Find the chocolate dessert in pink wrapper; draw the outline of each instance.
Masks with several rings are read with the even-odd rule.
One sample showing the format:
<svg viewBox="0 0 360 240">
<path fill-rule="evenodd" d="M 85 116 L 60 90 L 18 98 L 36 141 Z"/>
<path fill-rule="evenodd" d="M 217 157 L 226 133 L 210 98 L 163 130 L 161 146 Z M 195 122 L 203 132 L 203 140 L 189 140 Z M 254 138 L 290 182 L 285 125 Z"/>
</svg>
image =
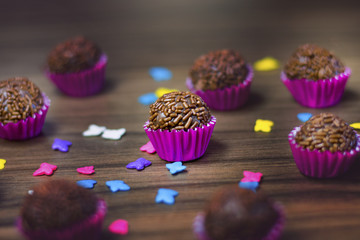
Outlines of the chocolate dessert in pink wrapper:
<svg viewBox="0 0 360 240">
<path fill-rule="evenodd" d="M 305 44 L 298 48 L 291 57 L 285 66 L 284 70 L 281 74 L 281 79 L 284 84 L 298 103 L 304 106 L 312 108 L 321 108 L 333 106 L 340 102 L 348 79 L 351 75 L 351 71 L 349 67 L 345 67 L 339 59 L 332 53 L 325 49 L 313 44 Z"/>
</svg>

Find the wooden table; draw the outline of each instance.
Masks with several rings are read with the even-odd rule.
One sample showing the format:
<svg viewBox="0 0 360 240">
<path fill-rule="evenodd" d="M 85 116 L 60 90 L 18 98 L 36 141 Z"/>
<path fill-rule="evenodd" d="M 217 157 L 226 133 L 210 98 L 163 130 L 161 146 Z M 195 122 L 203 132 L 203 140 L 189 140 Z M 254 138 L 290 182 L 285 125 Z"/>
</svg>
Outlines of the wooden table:
<svg viewBox="0 0 360 240">
<path fill-rule="evenodd" d="M 160 1 L 88 1 L 7 1 L 1 4 L 0 13 L 0 77 L 5 79 L 15 76 L 29 76 L 51 99 L 51 106 L 41 135 L 28 141 L 12 141 L 0 140 L 0 157 L 7 160 L 6 168 L 0 171 L 0 239 L 13 240 L 22 238 L 13 225 L 23 198 L 34 184 L 50 179 L 67 179 L 75 181 L 82 179 L 94 179 L 99 181 L 93 191 L 106 200 L 108 207 L 108 213 L 104 224 L 103 239 L 195 239 L 192 233 L 192 221 L 215 190 L 230 184 L 237 184 L 245 170 L 262 172 L 264 176 L 260 189 L 285 206 L 287 215 L 287 222 L 282 239 L 360 239 L 360 164 L 356 163 L 346 175 L 335 179 L 323 180 L 308 178 L 300 174 L 294 163 L 287 140 L 287 135 L 293 127 L 301 124 L 296 115 L 301 112 L 319 113 L 325 111 L 337 114 L 350 123 L 359 121 L 360 82 L 359 5 L 344 1 L 328 1 L 321 3 L 310 1 L 235 1 Z M 284 63 L 297 46 L 308 42 L 315 43 L 334 51 L 353 72 L 342 100 L 338 105 L 325 109 L 307 109 L 296 103 L 279 79 L 281 69 L 269 72 L 255 72 L 251 96 L 246 106 L 236 111 L 226 112 L 211 111 L 218 120 L 206 154 L 201 159 L 186 163 L 187 172 L 172 176 L 165 167 L 165 162 L 155 155 L 140 152 L 139 147 L 149 141 L 142 127 L 148 116 L 148 107 L 141 105 L 137 100 L 140 95 L 153 91 L 159 87 L 176 88 L 185 91 L 185 79 L 195 58 L 211 50 L 226 48 L 237 49 L 251 63 L 266 56 L 272 56 Z M 60 41 L 82 33 L 100 44 L 109 57 L 106 86 L 99 95 L 81 99 L 64 96 L 43 75 L 46 57 L 51 48 Z M 81 133 L 92 123 L 113 128 L 127 128 L 127 134 L 119 141 L 105 140 L 99 137 L 84 138 Z M 171 188 L 179 192 L 175 205 L 156 204 L 154 200 L 159 187 Z M 165 66 L 172 70 L 174 76 L 170 81 L 156 82 L 147 74 L 150 66 Z M 128 220 L 130 227 L 129 235 L 123 237 L 110 234 L 107 229 L 110 223 L 119 218 Z M 32 177 L 32 173 L 43 161 L 58 165 L 58 169 L 53 176 Z M 111 193 L 105 185 L 106 180 L 121 179 L 131 186 L 130 192 Z M 126 164 L 142 156 L 152 161 L 152 165 L 141 172 L 125 169 Z M 275 124 L 271 133 L 254 133 L 253 128 L 257 118 L 274 120 Z M 73 143 L 68 153 L 53 151 L 51 145 L 55 138 L 66 139 Z M 76 168 L 94 164 L 97 173 L 89 177 L 78 174 Z"/>
</svg>

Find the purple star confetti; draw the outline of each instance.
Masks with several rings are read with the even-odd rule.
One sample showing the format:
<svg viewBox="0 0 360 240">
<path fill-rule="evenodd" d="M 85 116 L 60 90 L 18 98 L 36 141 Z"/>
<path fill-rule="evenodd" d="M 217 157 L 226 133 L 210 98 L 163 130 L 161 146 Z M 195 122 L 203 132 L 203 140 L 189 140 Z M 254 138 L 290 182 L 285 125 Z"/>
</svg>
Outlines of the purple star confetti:
<svg viewBox="0 0 360 240">
<path fill-rule="evenodd" d="M 55 138 L 53 143 L 52 145 L 52 149 L 54 150 L 58 150 L 62 152 L 68 152 L 69 150 L 69 148 L 72 144 L 73 143 L 69 141 L 56 138 Z"/>
<path fill-rule="evenodd" d="M 139 158 L 135 161 L 130 163 L 126 166 L 126 168 L 131 169 L 137 169 L 138 171 L 142 170 L 146 167 L 150 166 L 152 164 L 151 161 L 148 160 L 144 158 Z"/>
</svg>

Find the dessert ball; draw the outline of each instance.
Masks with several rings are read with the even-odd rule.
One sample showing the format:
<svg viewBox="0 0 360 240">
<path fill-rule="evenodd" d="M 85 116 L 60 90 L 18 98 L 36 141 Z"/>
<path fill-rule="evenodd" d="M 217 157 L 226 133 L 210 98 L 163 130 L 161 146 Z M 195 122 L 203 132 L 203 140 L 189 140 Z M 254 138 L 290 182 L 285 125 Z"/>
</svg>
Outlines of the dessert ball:
<svg viewBox="0 0 360 240">
<path fill-rule="evenodd" d="M 210 121 L 211 115 L 209 109 L 204 101 L 198 96 L 190 92 L 170 92 L 172 93 L 165 94 L 157 100 L 154 104 L 150 105 L 150 115 L 149 120 L 148 127 L 154 130 L 160 129 L 167 130 L 185 130 L 185 131 L 206 125 Z"/>
<path fill-rule="evenodd" d="M 333 153 L 338 151 L 342 152 L 349 151 L 355 148 L 357 144 L 357 139 L 356 134 L 353 128 L 348 125 L 344 120 L 335 115 L 331 113 L 321 113 L 310 118 L 300 129 L 296 134 L 295 139 L 298 144 L 304 148 L 311 150 L 315 149 L 321 152 L 328 150 Z"/>
<path fill-rule="evenodd" d="M 4 125 L 10 123 L 17 123 L 18 121 L 26 119 L 28 117 L 32 117 L 36 113 L 41 110 L 44 104 L 44 100 L 41 92 L 39 88 L 32 82 L 28 78 L 24 77 L 17 77 L 6 80 L 0 82 L 0 93 L 1 97 L 0 102 L 0 122 Z"/>
<path fill-rule="evenodd" d="M 79 72 L 93 67 L 99 60 L 102 53 L 101 49 L 97 45 L 91 41 L 87 39 L 82 36 L 79 36 L 72 39 L 70 39 L 59 44 L 52 50 L 48 56 L 47 60 L 48 68 L 51 73 L 58 73 L 58 74 Z"/>
<path fill-rule="evenodd" d="M 289 80 L 300 79 L 316 80 L 325 79 L 329 79 L 344 72 L 345 68 L 342 62 L 332 53 L 326 49 L 318 46 L 314 44 L 306 44 L 299 47 L 293 54 L 288 61 L 285 66 L 284 71 Z"/>
<path fill-rule="evenodd" d="M 271 231 L 277 223 L 280 218 L 280 214 L 274 206 L 274 203 L 270 199 L 260 192 L 256 193 L 250 190 L 240 188 L 236 186 L 225 188 L 217 192 L 210 201 L 205 209 L 205 213 L 204 226 L 209 239 L 214 240 L 231 240 L 235 239 L 248 240 L 260 240 L 269 235 Z"/>
<path fill-rule="evenodd" d="M 225 49 L 223 50 L 213 51 L 196 59 L 189 73 L 194 89 L 203 91 L 221 89 L 244 82 L 247 76 L 249 71 L 245 62 L 245 61 L 238 52 L 234 50 Z"/>
</svg>

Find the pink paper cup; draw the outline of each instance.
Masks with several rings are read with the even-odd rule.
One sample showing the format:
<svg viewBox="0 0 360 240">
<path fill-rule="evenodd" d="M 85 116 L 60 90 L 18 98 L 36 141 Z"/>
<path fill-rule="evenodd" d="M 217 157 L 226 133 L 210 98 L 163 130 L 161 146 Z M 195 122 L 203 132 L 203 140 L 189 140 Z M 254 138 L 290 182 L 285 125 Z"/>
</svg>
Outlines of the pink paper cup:
<svg viewBox="0 0 360 240">
<path fill-rule="evenodd" d="M 247 101 L 249 99 L 251 83 L 254 75 L 252 67 L 249 65 L 247 65 L 249 71 L 247 76 L 243 83 L 222 89 L 213 90 L 209 90 L 203 91 L 194 89 L 192 82 L 190 77 L 186 79 L 186 85 L 189 90 L 194 93 L 200 96 L 206 103 L 209 107 L 215 110 L 224 111 L 234 110 L 244 105 Z"/>
<path fill-rule="evenodd" d="M 31 240 L 93 240 L 97 240 L 101 239 L 101 232 L 103 223 L 106 213 L 107 208 L 104 200 L 99 200 L 96 213 L 81 222 L 77 223 L 72 226 L 59 230 L 43 230 L 31 231 L 23 229 L 22 224 L 21 218 L 17 218 L 16 224 L 18 229 L 23 235 L 26 239 Z"/>
<path fill-rule="evenodd" d="M 160 158 L 167 161 L 171 162 L 184 161 L 189 161 L 197 159 L 204 155 L 207 148 L 214 128 L 216 123 L 216 118 L 212 116 L 208 124 L 200 128 L 190 129 L 188 131 L 180 130 L 175 130 L 171 131 L 167 130 L 154 130 L 147 127 L 148 122 L 144 125 L 144 129 L 148 137 L 155 149 Z"/>
<path fill-rule="evenodd" d="M 107 57 L 104 53 L 94 67 L 79 72 L 73 73 L 68 73 L 62 74 L 52 73 L 47 70 L 46 75 L 63 93 L 69 96 L 76 97 L 84 97 L 93 95 L 99 92 L 103 87 L 105 80 L 105 73 L 107 62 Z"/>
<path fill-rule="evenodd" d="M 44 104 L 42 108 L 36 113 L 32 116 L 20 121 L 16 123 L 8 123 L 4 125 L 0 123 L 0 138 L 11 140 L 24 140 L 38 136 L 40 133 L 44 124 L 45 120 L 50 104 L 50 99 L 43 92 L 42 95 L 44 100 Z"/>
<path fill-rule="evenodd" d="M 281 79 L 284 84 L 288 89 L 296 101 L 300 104 L 306 107 L 315 108 L 322 108 L 329 107 L 335 105 L 340 101 L 342 96 L 344 92 L 345 86 L 351 74 L 351 68 L 346 67 L 344 72 L 330 79 L 319 80 L 315 81 L 304 79 L 300 79 L 292 80 L 288 79 L 284 72 L 281 73 Z"/>
<path fill-rule="evenodd" d="M 285 225 L 286 217 L 283 206 L 279 203 L 275 203 L 274 206 L 279 215 L 278 219 L 272 228 L 269 232 L 262 240 L 275 240 L 279 239 L 283 231 Z M 205 217 L 204 213 L 199 213 L 195 218 L 193 222 L 193 231 L 196 237 L 200 240 L 213 240 L 207 235 L 206 230 L 204 225 Z"/>
<path fill-rule="evenodd" d="M 295 138 L 296 134 L 300 129 L 300 127 L 295 127 L 288 136 L 288 138 L 291 150 L 294 157 L 294 160 L 299 170 L 303 175 L 315 178 L 332 178 L 343 174 L 347 171 L 357 158 L 360 151 L 360 135 L 356 133 L 357 139 L 357 144 L 356 148 L 350 151 L 344 152 L 338 152 L 332 153 L 328 151 L 321 152 L 316 150 L 311 151 L 302 147 L 296 143 Z"/>
</svg>

